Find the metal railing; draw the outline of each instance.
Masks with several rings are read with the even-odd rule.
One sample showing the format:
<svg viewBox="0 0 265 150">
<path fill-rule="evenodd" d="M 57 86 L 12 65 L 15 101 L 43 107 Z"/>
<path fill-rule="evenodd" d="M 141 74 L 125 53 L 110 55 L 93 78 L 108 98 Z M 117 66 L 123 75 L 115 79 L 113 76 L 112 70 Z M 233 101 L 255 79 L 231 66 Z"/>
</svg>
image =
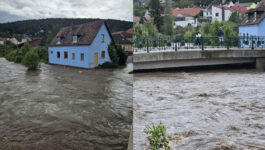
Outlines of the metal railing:
<svg viewBox="0 0 265 150">
<path fill-rule="evenodd" d="M 244 36 L 246 37 L 240 36 L 231 36 L 219 37 L 215 36 L 199 37 L 194 37 L 174 36 L 165 36 L 161 37 L 157 37 L 141 38 L 134 39 L 133 45 L 134 45 L 133 51 L 136 52 L 146 52 L 148 53 L 154 51 L 169 51 L 190 50 L 215 50 L 220 49 L 225 50 L 229 50 L 234 48 L 239 49 L 251 49 L 253 50 L 257 48 L 265 48 L 265 37 L 263 36 L 249 36 L 251 37 Z"/>
</svg>

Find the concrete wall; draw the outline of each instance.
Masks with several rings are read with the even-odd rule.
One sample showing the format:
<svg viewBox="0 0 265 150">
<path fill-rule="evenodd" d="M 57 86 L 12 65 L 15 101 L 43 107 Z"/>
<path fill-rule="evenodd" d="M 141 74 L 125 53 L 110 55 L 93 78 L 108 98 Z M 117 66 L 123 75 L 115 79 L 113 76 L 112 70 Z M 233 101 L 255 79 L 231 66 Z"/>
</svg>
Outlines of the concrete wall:
<svg viewBox="0 0 265 150">
<path fill-rule="evenodd" d="M 100 29 L 93 42 L 91 45 L 83 46 L 50 46 L 49 49 L 49 63 L 62 65 L 78 67 L 87 68 L 93 68 L 97 66 L 94 63 L 94 54 L 98 52 L 98 64 L 101 64 L 108 61 L 111 62 L 108 52 L 107 48 L 111 41 L 111 37 L 108 33 L 106 26 L 103 24 Z M 64 59 L 64 51 L 68 52 L 68 59 Z M 101 52 L 105 50 L 105 56 L 104 60 L 101 56 Z M 101 42 L 101 35 L 104 34 L 104 43 Z M 81 53 L 85 54 L 84 55 L 84 59 L 82 62 L 81 57 Z M 76 54 L 75 55 L 75 60 L 72 60 L 72 53 Z M 61 53 L 60 54 L 60 58 L 57 58 L 57 52 Z"/>
<path fill-rule="evenodd" d="M 257 57 L 258 58 L 265 58 L 265 51 L 263 50 L 228 50 L 220 51 L 222 50 L 219 50 L 215 51 L 196 51 L 174 52 L 168 52 L 152 53 L 138 54 L 134 54 L 133 59 L 134 66 L 134 70 L 157 69 L 167 68 L 186 67 L 196 66 L 215 65 L 227 64 L 248 63 L 255 63 Z"/>
</svg>

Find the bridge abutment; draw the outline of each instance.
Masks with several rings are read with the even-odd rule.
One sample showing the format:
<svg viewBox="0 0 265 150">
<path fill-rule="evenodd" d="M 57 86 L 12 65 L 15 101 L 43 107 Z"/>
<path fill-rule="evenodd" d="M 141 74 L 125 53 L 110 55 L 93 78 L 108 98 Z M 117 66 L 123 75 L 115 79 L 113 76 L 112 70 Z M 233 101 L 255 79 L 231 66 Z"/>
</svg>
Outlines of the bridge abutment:
<svg viewBox="0 0 265 150">
<path fill-rule="evenodd" d="M 265 58 L 256 58 L 256 69 L 260 70 L 264 70 L 265 68 Z"/>
</svg>

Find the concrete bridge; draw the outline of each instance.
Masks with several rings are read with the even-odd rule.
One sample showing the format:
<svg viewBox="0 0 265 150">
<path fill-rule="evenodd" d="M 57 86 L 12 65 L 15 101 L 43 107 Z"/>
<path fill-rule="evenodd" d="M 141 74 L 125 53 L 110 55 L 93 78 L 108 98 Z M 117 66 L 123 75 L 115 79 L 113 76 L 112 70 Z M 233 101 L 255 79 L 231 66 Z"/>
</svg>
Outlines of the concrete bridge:
<svg viewBox="0 0 265 150">
<path fill-rule="evenodd" d="M 256 69 L 264 69 L 265 61 L 265 49 L 263 48 L 252 50 L 251 48 L 245 49 L 241 49 L 237 49 L 223 50 L 196 50 L 176 51 L 171 51 L 144 53 L 136 53 L 133 55 L 134 71 L 144 70 L 157 69 L 173 68 L 184 67 L 206 66 L 213 65 L 236 64 L 252 63 L 256 63 Z"/>
</svg>

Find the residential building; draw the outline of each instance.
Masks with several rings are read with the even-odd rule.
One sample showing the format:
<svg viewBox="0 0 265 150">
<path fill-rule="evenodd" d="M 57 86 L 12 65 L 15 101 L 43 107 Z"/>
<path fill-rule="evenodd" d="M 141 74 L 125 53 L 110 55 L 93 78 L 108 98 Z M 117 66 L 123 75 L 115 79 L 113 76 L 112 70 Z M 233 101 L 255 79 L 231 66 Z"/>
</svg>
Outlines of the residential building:
<svg viewBox="0 0 265 150">
<path fill-rule="evenodd" d="M 244 13 L 247 11 L 247 8 L 243 6 L 233 6 L 231 7 L 219 5 L 220 6 L 212 6 L 212 22 L 216 21 L 216 20 L 220 22 L 223 21 L 227 21 L 231 18 L 230 17 L 234 11 L 236 11 Z"/>
<path fill-rule="evenodd" d="M 175 23 L 174 25 L 175 29 L 177 26 L 181 26 L 184 27 L 190 25 L 195 26 L 193 27 L 197 27 L 198 26 L 196 17 L 195 16 L 203 9 L 199 8 L 186 8 L 182 9 L 173 9 L 172 11 L 172 15 L 173 13 Z"/>
<path fill-rule="evenodd" d="M 265 36 L 265 0 L 261 2 L 260 2 L 257 8 L 248 10 L 247 12 L 247 16 L 242 22 L 239 26 L 239 36 L 243 37 L 244 41 L 248 41 L 250 38 L 258 36 Z M 265 46 L 264 41 L 265 39 L 263 39 L 263 43 L 259 43 L 264 45 L 262 46 Z M 242 45 L 250 44 L 252 43 L 248 42 L 246 43 L 245 43 Z M 256 42 L 252 44 L 259 44 Z"/>
<path fill-rule="evenodd" d="M 56 36 L 52 41 L 48 48 L 49 52 L 49 64 L 57 64 L 61 65 L 78 67 L 85 68 L 94 68 L 101 64 L 107 62 L 111 62 L 108 51 L 108 46 L 112 40 L 112 36 L 110 31 L 107 25 L 103 20 L 98 20 L 100 21 L 95 21 L 84 24 L 73 26 L 66 27 L 62 28 Z"/>
<path fill-rule="evenodd" d="M 133 36 L 133 28 L 131 28 L 125 31 L 117 32 L 112 34 L 113 39 L 115 43 L 121 45 L 128 54 L 132 54 L 132 50 Z"/>
<path fill-rule="evenodd" d="M 4 43 L 8 40 L 5 38 L 0 38 L 0 45 L 6 44 Z"/>
</svg>

